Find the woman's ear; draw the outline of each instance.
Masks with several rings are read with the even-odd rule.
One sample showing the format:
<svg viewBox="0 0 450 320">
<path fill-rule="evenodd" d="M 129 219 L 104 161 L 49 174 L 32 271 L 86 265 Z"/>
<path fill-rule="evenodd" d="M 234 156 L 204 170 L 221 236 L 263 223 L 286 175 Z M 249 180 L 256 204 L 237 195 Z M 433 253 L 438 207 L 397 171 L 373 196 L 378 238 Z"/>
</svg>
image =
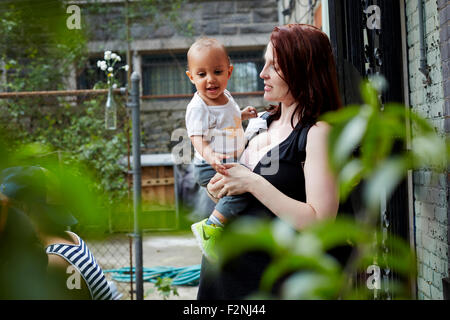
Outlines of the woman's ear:
<svg viewBox="0 0 450 320">
<path fill-rule="evenodd" d="M 189 78 L 191 82 L 191 83 L 195 85 L 195 83 L 193 79 L 193 77 L 189 70 L 188 71 L 187 69 L 186 74 Z"/>
</svg>

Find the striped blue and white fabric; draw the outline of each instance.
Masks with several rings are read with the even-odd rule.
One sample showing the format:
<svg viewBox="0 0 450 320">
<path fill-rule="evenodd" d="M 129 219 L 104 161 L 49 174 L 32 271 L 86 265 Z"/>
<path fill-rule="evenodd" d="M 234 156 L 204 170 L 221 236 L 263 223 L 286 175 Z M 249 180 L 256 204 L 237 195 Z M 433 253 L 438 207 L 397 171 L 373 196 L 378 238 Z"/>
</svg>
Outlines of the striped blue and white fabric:
<svg viewBox="0 0 450 320">
<path fill-rule="evenodd" d="M 78 240 L 79 245 L 57 244 L 50 245 L 46 249 L 47 254 L 55 254 L 60 256 L 74 266 L 84 279 L 93 300 L 108 300 L 113 299 L 113 294 L 111 289 L 100 266 L 97 263 L 94 257 L 84 241 L 77 235 L 71 232 L 71 234 L 75 235 Z"/>
</svg>

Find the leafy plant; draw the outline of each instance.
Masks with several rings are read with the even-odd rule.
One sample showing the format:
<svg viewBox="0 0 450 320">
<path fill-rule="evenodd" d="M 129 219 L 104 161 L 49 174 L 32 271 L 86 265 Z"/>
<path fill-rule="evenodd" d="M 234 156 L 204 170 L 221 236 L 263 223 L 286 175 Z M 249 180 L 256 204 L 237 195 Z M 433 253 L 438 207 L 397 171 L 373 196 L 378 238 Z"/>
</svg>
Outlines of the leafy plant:
<svg viewBox="0 0 450 320">
<path fill-rule="evenodd" d="M 87 173 L 92 177 L 87 188 L 92 191 L 104 193 L 107 197 L 102 197 L 102 211 L 109 212 L 128 196 L 123 167 L 117 162 L 127 154 L 127 129 L 129 122 L 123 97 L 118 97 L 119 106 L 118 117 L 120 122 L 118 131 L 108 132 L 104 130 L 104 108 L 106 96 L 99 96 L 88 98 L 84 96 L 68 97 L 57 97 L 44 95 L 0 100 L 1 125 L 7 135 L 7 152 L 14 154 L 24 145 L 32 144 L 45 146 L 47 156 L 55 156 L 61 166 L 72 166 L 76 174 Z M 72 70 L 85 63 L 87 56 L 86 38 L 83 30 L 69 30 L 66 26 L 65 2 L 58 0 L 5 1 L 0 4 L 0 27 L 3 39 L 8 40 L 0 45 L 0 60 L 7 71 L 6 82 L 0 83 L 5 91 L 55 90 L 66 89 L 66 79 Z M 105 228 L 105 222 L 96 224 Z"/>
<path fill-rule="evenodd" d="M 379 101 L 379 91 L 383 87 L 376 89 L 373 84 L 381 82 L 374 79 L 373 83 L 364 80 L 361 85 L 361 92 L 364 102 L 363 106 L 349 106 L 340 111 L 327 114 L 322 118 L 333 126 L 330 133 L 329 148 L 330 164 L 338 176 L 341 196 L 341 200 L 345 200 L 353 188 L 363 180 L 366 182 L 363 191 L 364 202 L 368 212 L 376 212 L 380 202 L 380 197 L 383 193 L 390 195 L 406 174 L 408 169 L 416 169 L 425 166 L 430 166 L 437 170 L 445 169 L 450 150 L 444 137 L 440 137 L 429 123 L 411 110 L 400 104 L 394 103 L 387 103 L 382 107 Z M 406 129 L 406 124 L 410 124 L 413 129 L 414 135 L 410 138 Z M 411 139 L 411 148 L 407 150 L 408 139 Z"/>
<path fill-rule="evenodd" d="M 428 122 L 402 105 L 389 103 L 382 107 L 379 101 L 379 78 L 361 83 L 361 91 L 364 102 L 361 106 L 349 106 L 342 110 L 324 115 L 322 119 L 332 124 L 329 141 L 329 161 L 338 178 L 341 201 L 345 201 L 355 187 L 362 184 L 362 207 L 354 219 L 345 218 L 340 212 L 336 221 L 320 221 L 298 232 L 281 220 L 267 221 L 254 218 L 243 217 L 231 224 L 218 243 L 221 268 L 242 253 L 256 250 L 268 254 L 271 260 L 262 277 L 258 294 L 249 298 L 316 299 L 373 299 L 376 292 L 370 278 L 365 277 L 370 266 L 398 274 L 390 289 L 396 299 L 410 298 L 408 286 L 416 273 L 415 256 L 407 242 L 392 235 L 387 236 L 379 231 L 379 209 L 383 193 L 388 200 L 408 171 L 430 165 L 434 170 L 445 170 L 450 152 L 445 138 L 439 136 Z M 344 247 L 351 249 L 351 253 L 342 265 L 333 250 Z M 406 128 L 407 123 L 414 128 L 410 150 L 406 150 L 409 140 Z M 280 285 L 279 297 L 271 296 L 274 285 Z M 364 280 L 358 284 L 354 282 L 361 274 Z"/>
<path fill-rule="evenodd" d="M 78 66 L 84 64 L 87 56 L 86 39 L 83 29 L 79 30 L 69 30 L 66 25 L 67 16 L 65 9 L 65 1 L 59 0 L 31 0 L 13 1 L 7 0 L 0 3 L 0 30 L 3 40 L 0 45 L 0 62 L 3 62 L 6 72 L 7 83 L 1 83 L 7 91 L 57 90 L 65 87 L 64 77 L 68 75 L 73 65 Z"/>
<path fill-rule="evenodd" d="M 166 301 L 170 296 L 172 294 L 175 296 L 179 296 L 176 286 L 172 286 L 173 279 L 168 277 L 164 278 L 158 277 L 155 282 L 154 285 L 157 291 L 162 297 Z M 154 291 L 154 289 L 147 290 L 147 294 Z"/>
<path fill-rule="evenodd" d="M 0 163 L 0 170 L 10 167 L 19 166 L 40 166 L 47 169 L 57 178 L 58 182 L 59 203 L 70 210 L 80 223 L 87 225 L 95 225 L 107 227 L 108 211 L 104 209 L 107 202 L 106 194 L 95 188 L 95 178 L 92 174 L 92 171 L 83 163 L 75 159 L 66 162 L 62 162 L 58 152 L 53 152 L 52 148 L 39 143 L 22 143 L 21 145 L 11 144 L 12 140 L 8 140 L 9 136 L 0 131 L 0 140 L 2 161 Z M 103 237 L 103 233 L 95 233 L 88 236 Z"/>
</svg>

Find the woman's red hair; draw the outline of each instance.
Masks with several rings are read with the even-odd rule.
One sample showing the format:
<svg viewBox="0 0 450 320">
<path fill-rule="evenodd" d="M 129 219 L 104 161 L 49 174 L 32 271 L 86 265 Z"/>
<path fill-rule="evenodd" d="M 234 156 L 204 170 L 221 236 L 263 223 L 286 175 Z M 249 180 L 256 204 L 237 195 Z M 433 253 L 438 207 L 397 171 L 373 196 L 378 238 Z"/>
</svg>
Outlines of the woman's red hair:
<svg viewBox="0 0 450 320">
<path fill-rule="evenodd" d="M 284 26 L 274 28 L 270 38 L 273 48 L 273 55 L 276 60 L 280 70 L 282 79 L 288 84 L 289 90 L 295 100 L 298 104 L 292 117 L 291 122 L 292 124 L 296 114 L 301 124 L 315 124 L 319 116 L 329 111 L 340 109 L 342 105 L 338 87 L 336 67 L 330 42 L 328 36 L 319 29 L 313 26 L 304 24 L 289 24 Z M 272 113 L 276 119 L 281 115 L 281 105 L 273 106 Z"/>
</svg>

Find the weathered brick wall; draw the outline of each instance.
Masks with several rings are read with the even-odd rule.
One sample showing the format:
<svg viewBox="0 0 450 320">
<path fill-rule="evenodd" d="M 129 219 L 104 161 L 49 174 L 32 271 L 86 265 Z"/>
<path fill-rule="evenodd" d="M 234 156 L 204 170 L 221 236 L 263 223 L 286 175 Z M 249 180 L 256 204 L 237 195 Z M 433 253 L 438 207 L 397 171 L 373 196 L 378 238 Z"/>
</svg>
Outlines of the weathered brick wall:
<svg viewBox="0 0 450 320">
<path fill-rule="evenodd" d="M 437 172 L 431 168 L 426 168 L 414 172 L 414 196 L 416 249 L 418 258 L 418 299 L 443 299 L 442 278 L 448 277 L 448 203 L 447 172 Z M 444 1 L 428 0 L 423 1 L 424 5 L 424 27 L 427 61 L 430 68 L 431 84 L 424 84 L 424 75 L 419 71 L 420 61 L 419 28 L 419 18 L 416 0 L 406 0 L 407 31 L 410 101 L 411 107 L 420 114 L 431 121 L 438 133 L 444 136 L 446 131 L 445 126 L 445 118 L 446 111 L 444 95 L 443 68 L 440 46 L 440 31 L 442 25 L 438 15 Z M 441 4 L 438 11 L 438 2 Z"/>
<path fill-rule="evenodd" d="M 445 121 L 444 127 L 446 136 L 448 137 L 450 132 L 450 67 L 449 69 L 450 59 L 450 3 L 446 0 L 439 0 L 438 3 L 439 18 L 440 32 L 440 46 L 442 66 L 443 87 L 445 103 L 444 111 Z M 448 207 L 450 191 L 450 176 L 447 171 L 447 178 L 446 176 L 447 186 L 447 247 L 450 248 L 450 212 Z M 450 274 L 450 251 L 448 257 L 448 274 Z"/>
</svg>

